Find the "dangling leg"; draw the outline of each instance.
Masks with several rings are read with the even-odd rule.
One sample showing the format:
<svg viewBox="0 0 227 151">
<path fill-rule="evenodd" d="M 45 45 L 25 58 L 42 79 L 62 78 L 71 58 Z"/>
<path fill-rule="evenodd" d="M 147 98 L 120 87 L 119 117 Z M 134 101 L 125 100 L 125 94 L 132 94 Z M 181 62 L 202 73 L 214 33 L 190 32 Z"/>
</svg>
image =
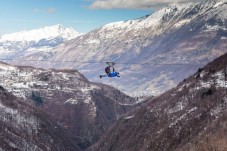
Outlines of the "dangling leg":
<svg viewBox="0 0 227 151">
<path fill-rule="evenodd" d="M 99 77 L 101 78 L 106 77 L 108 77 L 108 75 L 100 75 Z"/>
</svg>

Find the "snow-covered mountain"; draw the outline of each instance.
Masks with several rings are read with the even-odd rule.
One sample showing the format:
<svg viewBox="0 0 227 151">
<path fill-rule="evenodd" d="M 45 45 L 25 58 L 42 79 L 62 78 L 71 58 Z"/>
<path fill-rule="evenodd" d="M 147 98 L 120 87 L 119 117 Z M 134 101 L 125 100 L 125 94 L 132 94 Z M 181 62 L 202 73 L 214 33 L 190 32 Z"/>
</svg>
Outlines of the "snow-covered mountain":
<svg viewBox="0 0 227 151">
<path fill-rule="evenodd" d="M 37 52 L 41 52 L 45 51 L 45 53 L 48 53 L 53 48 L 65 42 L 75 38 L 81 35 L 83 35 L 76 31 L 72 28 L 66 28 L 61 25 L 57 24 L 59 25 L 49 26 L 43 27 L 43 28 L 26 31 L 23 31 L 9 34 L 5 34 L 0 36 L 0 58 L 3 59 L 12 59 L 16 58 L 20 56 L 25 56 L 31 53 Z"/>
<path fill-rule="evenodd" d="M 167 92 L 152 100 L 149 100 L 146 105 L 122 117 L 105 135 L 99 142 L 100 143 L 94 145 L 89 151 L 136 151 L 205 151 L 212 150 L 223 151 L 227 150 L 227 103 L 227 53 L 225 54 L 203 68 L 199 69 L 198 72 L 183 81 L 175 88 Z"/>
<path fill-rule="evenodd" d="M 37 62 L 34 63 L 25 61 L 13 62 L 17 63 L 34 65 L 44 67 L 67 68 L 74 68 L 78 69 L 83 73 L 91 80 L 110 84 L 132 95 L 157 95 L 173 87 L 180 81 L 208 62 L 227 52 L 227 16 L 226 12 L 227 8 L 227 0 L 205 0 L 201 2 L 181 4 L 171 4 L 161 9 L 154 13 L 138 19 L 118 22 L 105 25 L 99 28 L 65 43 L 47 53 L 39 52 L 26 55 L 26 59 L 31 60 L 55 60 L 57 63 Z M 113 61 L 117 63 L 116 68 L 121 74 L 121 78 L 115 79 L 99 79 L 98 75 L 104 73 L 105 61 Z"/>
<path fill-rule="evenodd" d="M 23 42 L 24 41 L 33 41 L 37 42 L 43 39 L 48 39 L 46 40 L 53 39 L 60 36 L 61 37 L 65 40 L 69 40 L 73 39 L 79 35 L 81 34 L 77 32 L 72 28 L 66 28 L 59 24 L 57 25 L 52 26 L 48 26 L 38 29 L 36 29 L 28 31 L 23 31 L 9 34 L 5 34 L 1 36 L 0 41 L 0 42 L 13 41 Z"/>
<path fill-rule="evenodd" d="M 86 148 L 98 140 L 111 125 L 123 114 L 137 106 L 137 100 L 126 95 L 114 88 L 106 85 L 93 83 L 89 82 L 85 77 L 75 70 L 56 70 L 52 69 L 46 70 L 29 67 L 12 66 L 4 63 L 0 63 L 0 75 L 1 77 L 0 84 L 5 90 L 10 92 L 15 96 L 28 103 L 32 103 L 35 108 L 50 116 L 66 130 L 72 135 L 72 139 L 82 148 Z"/>
</svg>

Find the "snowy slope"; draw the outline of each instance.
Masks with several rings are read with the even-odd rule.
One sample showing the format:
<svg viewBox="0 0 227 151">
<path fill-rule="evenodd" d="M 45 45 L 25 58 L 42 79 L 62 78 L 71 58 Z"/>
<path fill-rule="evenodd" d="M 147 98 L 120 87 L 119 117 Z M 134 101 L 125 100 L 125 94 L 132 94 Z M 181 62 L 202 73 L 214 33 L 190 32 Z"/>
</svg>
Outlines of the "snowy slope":
<svg viewBox="0 0 227 151">
<path fill-rule="evenodd" d="M 184 4 L 171 4 L 155 12 L 154 14 L 148 15 L 144 17 L 138 19 L 126 21 L 117 22 L 108 24 L 103 26 L 102 29 L 103 30 L 116 30 L 125 29 L 124 32 L 126 32 L 130 30 L 141 30 L 141 28 L 151 28 L 156 29 L 160 26 L 162 25 L 164 17 L 170 15 L 170 14 L 174 16 L 181 16 L 184 12 L 186 10 L 190 8 L 193 4 L 194 3 L 188 3 Z"/>
</svg>

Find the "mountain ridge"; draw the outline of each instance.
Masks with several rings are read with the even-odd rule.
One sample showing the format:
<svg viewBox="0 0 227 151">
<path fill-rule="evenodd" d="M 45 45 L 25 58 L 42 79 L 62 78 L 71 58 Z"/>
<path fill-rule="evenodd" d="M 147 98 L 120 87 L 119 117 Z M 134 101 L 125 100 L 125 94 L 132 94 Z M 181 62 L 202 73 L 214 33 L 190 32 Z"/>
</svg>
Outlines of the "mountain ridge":
<svg viewBox="0 0 227 151">
<path fill-rule="evenodd" d="M 64 150 L 73 151 L 81 151 L 77 145 L 75 145 L 75 141 L 71 140 L 70 135 L 58 124 L 45 114 L 38 110 L 32 105 L 27 102 L 26 103 L 10 93 L 1 86 L 0 87 L 0 129 L 1 129 L 0 150 L 5 150 L 9 151 L 14 150 L 53 150 L 60 151 Z"/>
</svg>

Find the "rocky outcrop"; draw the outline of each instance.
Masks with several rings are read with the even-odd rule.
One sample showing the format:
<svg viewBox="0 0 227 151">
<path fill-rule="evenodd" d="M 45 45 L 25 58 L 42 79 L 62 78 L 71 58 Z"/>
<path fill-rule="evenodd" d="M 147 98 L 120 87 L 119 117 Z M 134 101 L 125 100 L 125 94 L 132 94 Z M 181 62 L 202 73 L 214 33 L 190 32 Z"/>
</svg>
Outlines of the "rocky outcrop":
<svg viewBox="0 0 227 151">
<path fill-rule="evenodd" d="M 80 151 L 79 147 L 77 146 L 75 141 L 72 140 L 70 134 L 54 121 L 45 114 L 36 109 L 35 107 L 26 103 L 5 90 L 1 85 L 0 87 L 0 150 L 7 151 L 17 150 L 20 151 L 30 150 L 45 151 L 49 150 L 64 151 Z"/>
</svg>

